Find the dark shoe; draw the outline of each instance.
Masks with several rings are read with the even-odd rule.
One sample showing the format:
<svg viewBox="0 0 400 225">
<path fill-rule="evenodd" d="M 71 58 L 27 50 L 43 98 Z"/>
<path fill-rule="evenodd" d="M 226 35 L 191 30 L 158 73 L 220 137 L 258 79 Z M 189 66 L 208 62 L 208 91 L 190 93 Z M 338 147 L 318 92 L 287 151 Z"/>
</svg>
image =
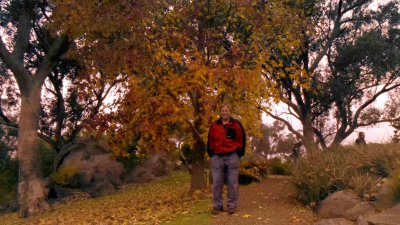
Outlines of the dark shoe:
<svg viewBox="0 0 400 225">
<path fill-rule="evenodd" d="M 212 213 L 214 215 L 216 215 L 223 211 L 222 208 L 213 208 Z"/>
<path fill-rule="evenodd" d="M 228 214 L 234 214 L 235 213 L 235 209 L 228 209 Z"/>
</svg>

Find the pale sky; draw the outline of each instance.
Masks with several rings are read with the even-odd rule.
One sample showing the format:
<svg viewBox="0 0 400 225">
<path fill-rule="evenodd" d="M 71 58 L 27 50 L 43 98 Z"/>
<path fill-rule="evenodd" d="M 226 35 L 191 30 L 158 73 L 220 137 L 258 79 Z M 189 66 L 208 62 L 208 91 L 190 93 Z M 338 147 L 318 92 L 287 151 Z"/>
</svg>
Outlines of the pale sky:
<svg viewBox="0 0 400 225">
<path fill-rule="evenodd" d="M 357 137 L 359 132 L 361 131 L 365 132 L 365 138 L 367 143 L 386 143 L 390 141 L 393 134 L 394 128 L 388 123 L 382 123 L 375 126 L 359 128 L 354 131 L 349 137 L 342 142 L 343 145 L 349 144 L 353 144 Z M 383 109 L 385 102 L 387 98 L 387 93 L 377 98 L 377 100 L 371 105 L 378 108 Z M 301 130 L 302 128 L 301 124 L 298 120 L 293 117 L 287 117 L 287 120 L 291 122 L 292 126 L 297 130 Z M 273 123 L 274 119 L 264 114 L 263 117 L 263 122 L 270 125 Z M 278 111 L 278 112 L 282 112 L 284 105 L 273 105 L 274 109 Z"/>
</svg>

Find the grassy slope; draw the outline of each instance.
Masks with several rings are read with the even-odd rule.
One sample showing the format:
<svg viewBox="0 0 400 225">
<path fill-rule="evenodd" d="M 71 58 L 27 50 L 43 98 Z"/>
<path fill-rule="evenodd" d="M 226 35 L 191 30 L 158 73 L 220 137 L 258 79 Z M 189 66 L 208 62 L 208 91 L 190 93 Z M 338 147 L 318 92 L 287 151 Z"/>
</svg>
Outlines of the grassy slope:
<svg viewBox="0 0 400 225">
<path fill-rule="evenodd" d="M 168 177 L 146 184 L 138 186 L 130 186 L 118 193 L 112 195 L 70 203 L 53 205 L 53 211 L 25 220 L 18 218 L 16 213 L 0 215 L 0 224 L 172 224 L 176 225 L 183 224 L 187 224 L 188 220 L 192 224 L 208 224 L 211 217 L 209 211 L 211 204 L 210 199 L 197 200 L 187 196 L 190 183 L 190 178 L 188 174 L 183 172 L 177 172 Z"/>
</svg>

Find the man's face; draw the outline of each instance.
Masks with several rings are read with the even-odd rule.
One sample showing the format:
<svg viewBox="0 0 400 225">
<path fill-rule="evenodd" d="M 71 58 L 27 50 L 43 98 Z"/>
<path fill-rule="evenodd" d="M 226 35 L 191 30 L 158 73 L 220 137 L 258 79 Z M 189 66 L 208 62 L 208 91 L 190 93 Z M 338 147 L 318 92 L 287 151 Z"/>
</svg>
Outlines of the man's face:
<svg viewBox="0 0 400 225">
<path fill-rule="evenodd" d="M 225 106 L 221 108 L 221 118 L 225 121 L 227 121 L 228 120 L 230 116 L 230 112 L 228 107 L 226 106 Z"/>
</svg>

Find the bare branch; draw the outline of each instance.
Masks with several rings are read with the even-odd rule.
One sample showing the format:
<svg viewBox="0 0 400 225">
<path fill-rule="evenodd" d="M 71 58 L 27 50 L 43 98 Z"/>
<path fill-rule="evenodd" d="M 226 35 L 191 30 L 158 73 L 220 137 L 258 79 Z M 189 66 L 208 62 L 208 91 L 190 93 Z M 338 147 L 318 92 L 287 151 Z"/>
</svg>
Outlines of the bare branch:
<svg viewBox="0 0 400 225">
<path fill-rule="evenodd" d="M 10 121 L 11 122 L 0 121 L 0 124 L 10 127 L 14 128 L 18 128 L 18 125 Z"/>
<path fill-rule="evenodd" d="M 39 67 L 36 75 L 35 75 L 37 79 L 35 80 L 36 84 L 41 86 L 53 67 L 54 61 L 55 59 L 64 53 L 67 49 L 61 49 L 63 48 L 65 44 L 67 44 L 68 39 L 66 35 L 62 35 L 56 39 L 46 55 L 43 61 Z"/>
<path fill-rule="evenodd" d="M 29 86 L 28 84 L 32 82 L 32 79 L 28 71 L 24 68 L 23 64 L 19 62 L 17 58 L 10 54 L 10 53 L 6 47 L 4 41 L 3 43 L 1 36 L 0 39 L 0 57 L 1 59 L 8 68 L 12 71 L 20 89 L 21 93 L 22 94 L 26 94 L 29 90 Z"/>
<path fill-rule="evenodd" d="M 294 129 L 292 125 L 286 120 L 280 117 L 273 114 L 269 111 L 263 107 L 261 106 L 257 107 L 266 113 L 273 118 L 282 122 L 287 126 L 288 130 L 292 132 L 297 138 L 301 139 L 303 135 Z"/>
<path fill-rule="evenodd" d="M 374 102 L 378 97 L 384 93 L 388 92 L 398 87 L 400 87 L 400 83 L 395 84 L 389 87 L 390 83 L 389 81 L 388 83 L 386 83 L 382 89 L 376 93 L 367 101 L 362 104 L 357 110 L 354 115 L 353 126 L 358 125 L 358 119 L 361 114 L 362 110 L 363 110 L 368 106 Z"/>
<path fill-rule="evenodd" d="M 23 3 L 20 14 L 18 24 L 16 40 L 12 56 L 19 64 L 23 65 L 23 58 L 29 43 L 31 26 L 31 20 L 32 22 L 34 16 L 33 11 L 35 3 L 35 1 L 33 0 L 24 0 Z"/>
</svg>

